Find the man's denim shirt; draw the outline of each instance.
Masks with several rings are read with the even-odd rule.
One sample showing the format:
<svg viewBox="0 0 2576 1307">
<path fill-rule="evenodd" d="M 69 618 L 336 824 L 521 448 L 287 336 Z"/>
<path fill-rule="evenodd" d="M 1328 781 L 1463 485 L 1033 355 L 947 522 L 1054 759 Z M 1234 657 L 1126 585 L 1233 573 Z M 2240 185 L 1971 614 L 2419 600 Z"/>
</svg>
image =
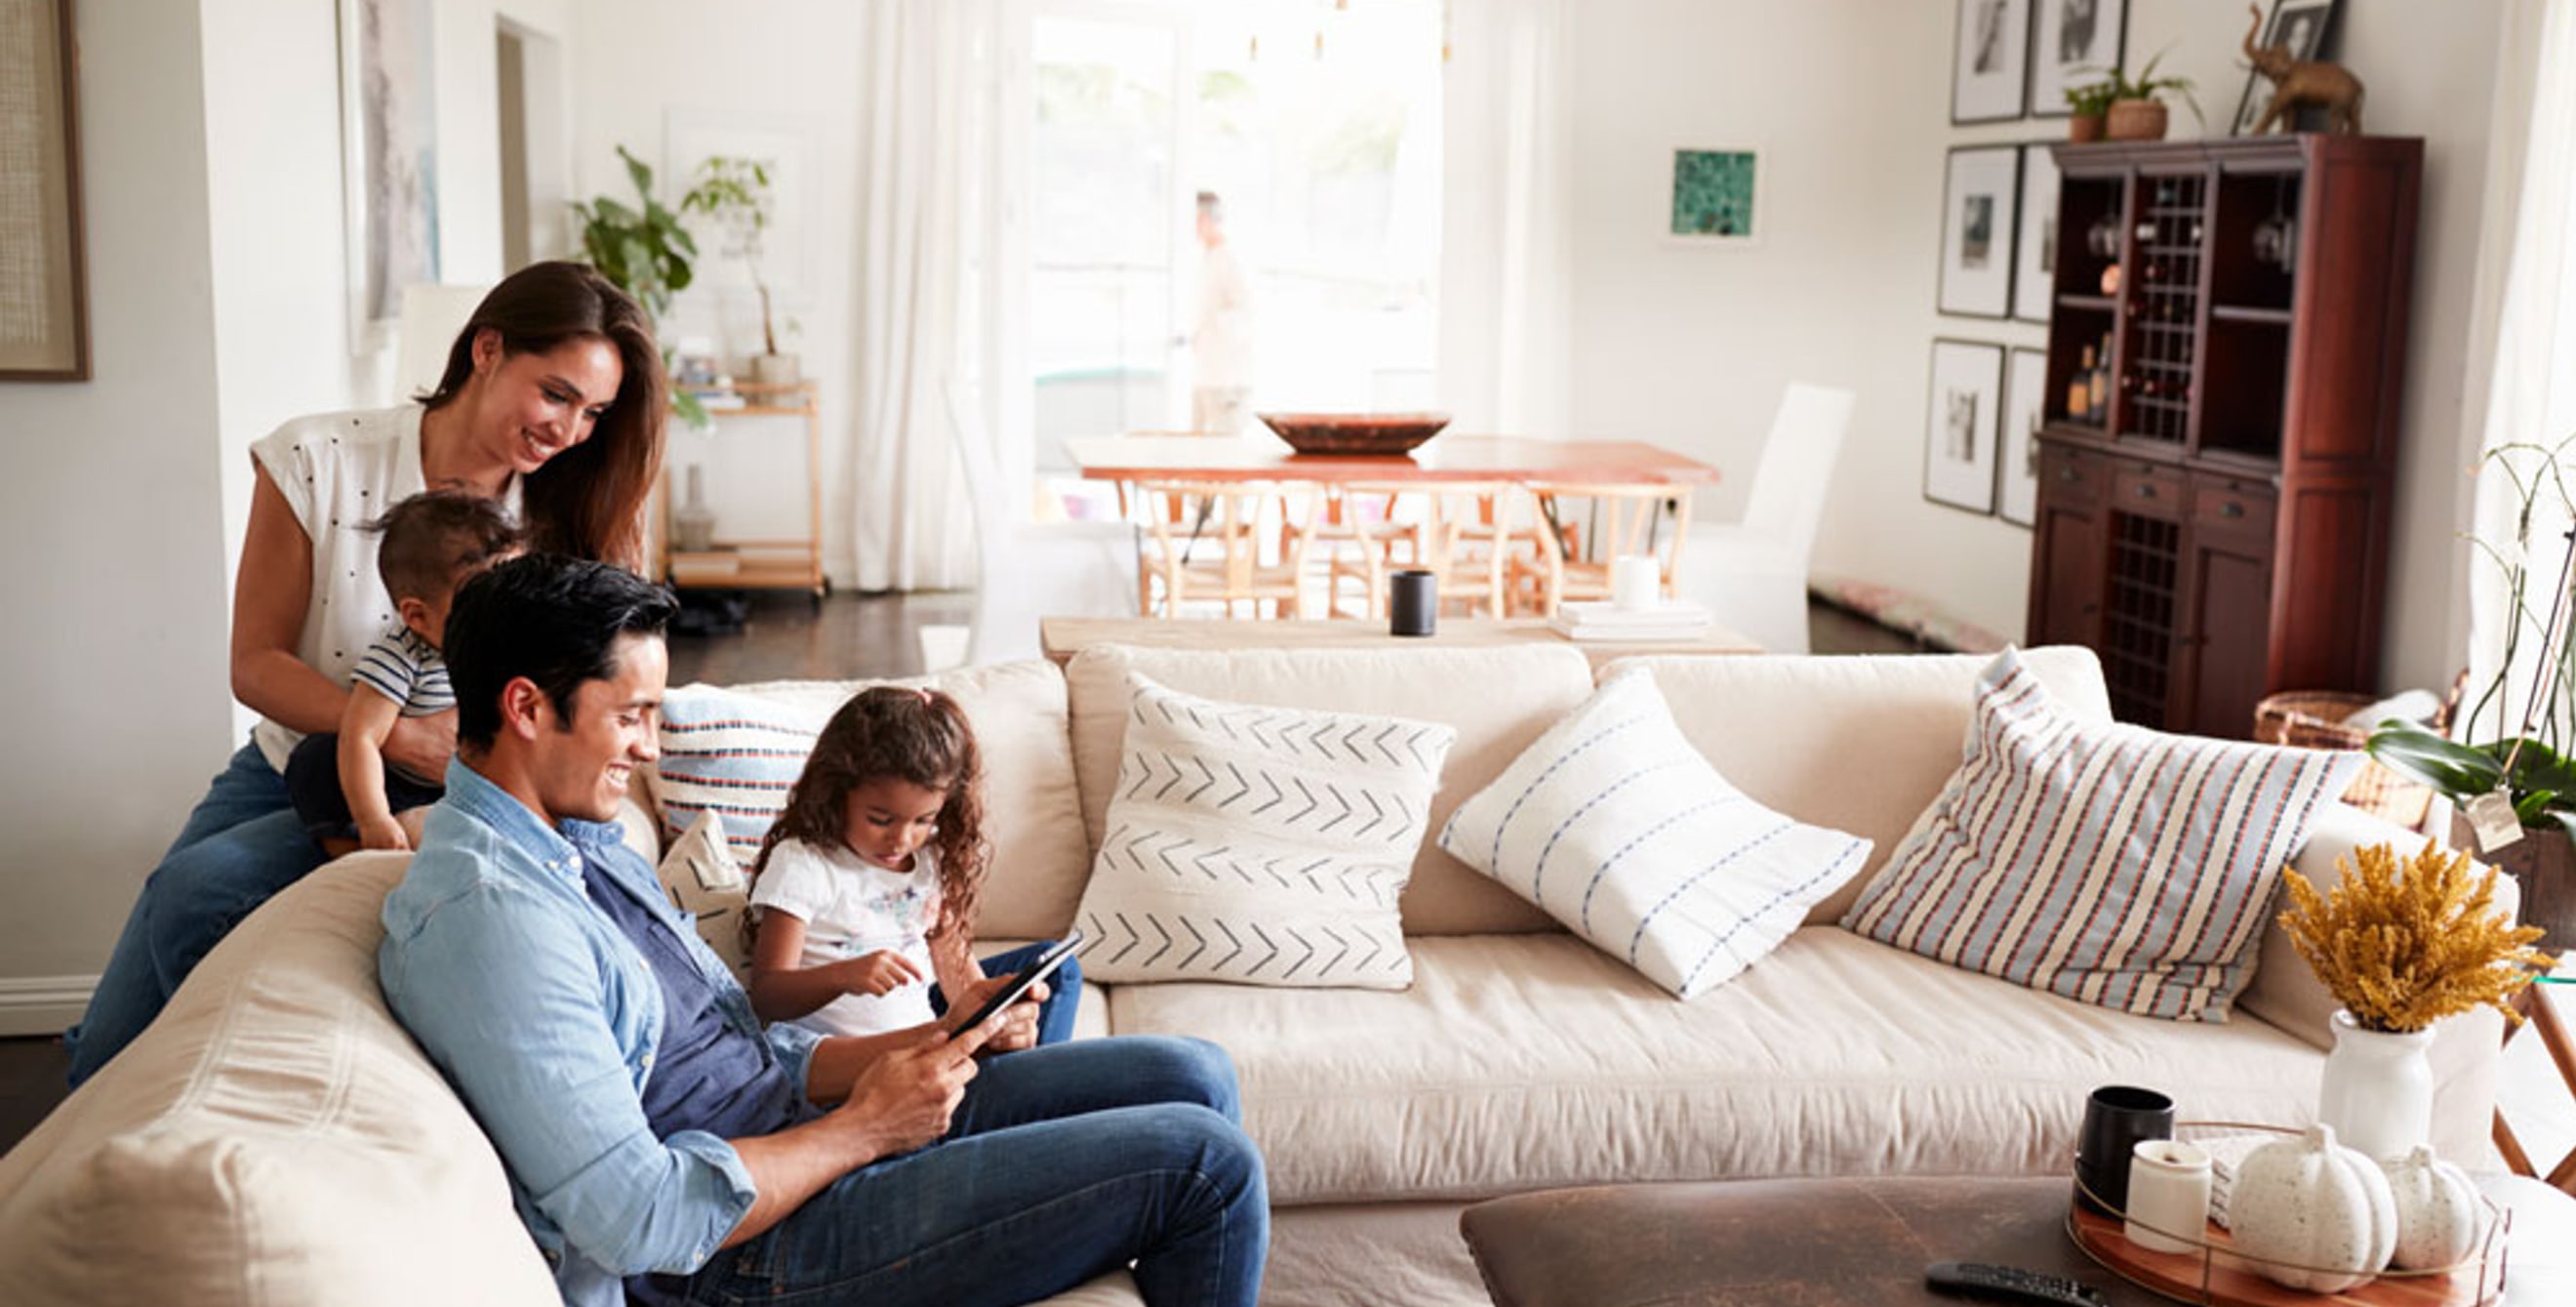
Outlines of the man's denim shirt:
<svg viewBox="0 0 2576 1307">
<path fill-rule="evenodd" d="M 658 1140 L 648 1126 L 640 1097 L 664 1027 L 664 992 L 629 939 L 591 903 L 583 885 L 584 858 L 632 889 L 678 937 L 723 995 L 727 1018 L 749 1032 L 761 1028 L 736 980 L 665 897 L 649 864 L 621 842 L 620 826 L 565 819 L 556 828 L 460 761 L 448 769 L 446 796 L 432 811 L 407 876 L 385 901 L 379 975 L 390 1007 L 459 1091 L 506 1164 L 519 1214 L 552 1267 L 565 1302 L 580 1307 L 616 1307 L 625 1274 L 695 1271 L 715 1252 L 755 1199 L 755 1186 L 731 1145 L 694 1130 Z M 796 1085 L 803 1086 L 816 1036 L 783 1023 L 766 1031 L 766 1046 Z"/>
</svg>

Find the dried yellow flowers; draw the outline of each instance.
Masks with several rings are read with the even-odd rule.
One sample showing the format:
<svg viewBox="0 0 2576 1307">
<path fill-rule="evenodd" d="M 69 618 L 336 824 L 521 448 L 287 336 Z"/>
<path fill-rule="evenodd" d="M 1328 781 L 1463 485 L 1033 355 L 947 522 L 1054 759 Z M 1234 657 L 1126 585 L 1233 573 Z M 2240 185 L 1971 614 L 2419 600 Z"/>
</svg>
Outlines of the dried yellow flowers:
<svg viewBox="0 0 2576 1307">
<path fill-rule="evenodd" d="M 2383 1032 L 2416 1032 L 2447 1016 L 2492 1005 L 2514 1018 L 2505 1001 L 2555 961 L 2530 945 L 2544 934 L 2538 927 L 2515 927 L 2492 903 L 2496 872 L 2473 878 L 2469 858 L 2429 844 L 2402 868 L 2391 844 L 2357 849 L 2358 870 L 2338 856 L 2342 880 L 2324 897 L 2297 871 L 2284 868 L 2291 907 L 2279 919 L 2297 950 L 2328 989 L 2362 1027 Z"/>
</svg>

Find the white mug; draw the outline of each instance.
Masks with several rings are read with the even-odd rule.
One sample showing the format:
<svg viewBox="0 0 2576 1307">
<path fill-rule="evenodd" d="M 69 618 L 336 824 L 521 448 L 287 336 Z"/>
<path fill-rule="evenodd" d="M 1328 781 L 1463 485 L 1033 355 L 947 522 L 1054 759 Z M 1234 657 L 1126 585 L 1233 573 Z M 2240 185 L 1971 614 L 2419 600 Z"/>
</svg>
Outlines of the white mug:
<svg viewBox="0 0 2576 1307">
<path fill-rule="evenodd" d="M 2208 1222 L 2212 1171 L 2211 1157 L 2204 1149 L 2168 1138 L 2138 1141 L 2133 1150 L 2123 1233 L 2131 1243 L 2154 1252 L 2187 1253 L 2196 1252 Z"/>
<path fill-rule="evenodd" d="M 1611 593 L 1614 607 L 1621 610 L 1638 610 L 1655 608 L 1660 601 L 1661 581 L 1659 564 L 1654 557 L 1646 555 L 1621 555 L 1611 561 Z"/>
</svg>

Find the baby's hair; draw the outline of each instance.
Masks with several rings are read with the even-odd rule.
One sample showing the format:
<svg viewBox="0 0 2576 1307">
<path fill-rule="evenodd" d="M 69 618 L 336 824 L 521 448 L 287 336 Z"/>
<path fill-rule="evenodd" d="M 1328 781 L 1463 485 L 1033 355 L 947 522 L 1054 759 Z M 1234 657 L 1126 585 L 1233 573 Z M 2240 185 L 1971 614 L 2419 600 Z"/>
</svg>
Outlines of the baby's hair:
<svg viewBox="0 0 2576 1307">
<path fill-rule="evenodd" d="M 462 490 L 442 489 L 411 495 L 363 528 L 381 535 L 377 560 L 379 574 L 391 597 L 431 599 L 444 595 L 465 578 L 513 552 L 522 541 L 522 533 L 497 501 Z"/>
<path fill-rule="evenodd" d="M 859 786 L 886 776 L 946 794 L 930 841 L 940 880 L 941 907 L 934 936 L 971 929 L 985 872 L 984 810 L 980 754 L 967 718 L 953 698 L 936 690 L 879 685 L 854 694 L 823 727 L 781 813 L 764 838 L 750 873 L 756 880 L 778 843 L 791 838 L 825 849 L 847 849 L 847 798 Z"/>
</svg>

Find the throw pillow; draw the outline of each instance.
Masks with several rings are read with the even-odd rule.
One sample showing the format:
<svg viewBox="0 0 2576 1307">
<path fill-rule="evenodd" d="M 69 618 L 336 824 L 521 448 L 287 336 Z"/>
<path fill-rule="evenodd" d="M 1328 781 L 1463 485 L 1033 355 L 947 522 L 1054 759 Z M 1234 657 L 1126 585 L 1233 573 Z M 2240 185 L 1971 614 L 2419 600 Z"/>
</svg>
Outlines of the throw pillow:
<svg viewBox="0 0 2576 1307">
<path fill-rule="evenodd" d="M 748 962 L 743 919 L 748 883 L 727 839 L 725 823 L 715 811 L 704 812 L 668 849 L 658 867 L 658 878 L 676 907 L 693 918 L 701 938 L 741 977 L 748 977 Z"/>
<path fill-rule="evenodd" d="M 787 793 L 801 773 L 820 728 L 847 693 L 824 705 L 784 704 L 759 696 L 712 686 L 694 685 L 668 690 L 662 703 L 659 736 L 661 755 L 652 773 L 666 838 L 677 839 L 704 815 L 719 815 L 737 864 L 749 865 L 785 804 Z"/>
<path fill-rule="evenodd" d="M 2301 845 L 2320 806 L 2339 796 L 2363 761 L 2360 753 L 2296 749 L 2162 733 L 2139 726 L 2082 720 L 2065 713 L 2009 647 L 1981 674 L 1961 765 L 1843 921 L 1857 933 L 1931 958 L 2104 1008 L 2169 1019 L 2219 1021 L 2250 976 L 2255 948 L 2284 864 Z"/>
<path fill-rule="evenodd" d="M 1082 959 L 1087 978 L 1112 982 L 1210 980 L 1272 986 L 1402 989 L 1412 980 L 1397 904 L 1426 829 L 1428 808 L 1456 731 L 1448 726 L 1389 717 L 1217 702 L 1183 694 L 1137 677 L 1104 839 L 1075 919 L 1092 941 Z"/>
<path fill-rule="evenodd" d="M 1859 872 L 1873 844 L 1865 838 L 1804 824 L 1768 809 L 1735 789 L 1688 743 L 1648 669 L 1617 675 L 1529 746 L 1491 785 L 1461 804 L 1439 836 L 1440 847 L 1541 907 L 1581 937 L 1684 999 L 1727 981 L 1767 954 L 1798 927 L 1806 911 Z"/>
</svg>

